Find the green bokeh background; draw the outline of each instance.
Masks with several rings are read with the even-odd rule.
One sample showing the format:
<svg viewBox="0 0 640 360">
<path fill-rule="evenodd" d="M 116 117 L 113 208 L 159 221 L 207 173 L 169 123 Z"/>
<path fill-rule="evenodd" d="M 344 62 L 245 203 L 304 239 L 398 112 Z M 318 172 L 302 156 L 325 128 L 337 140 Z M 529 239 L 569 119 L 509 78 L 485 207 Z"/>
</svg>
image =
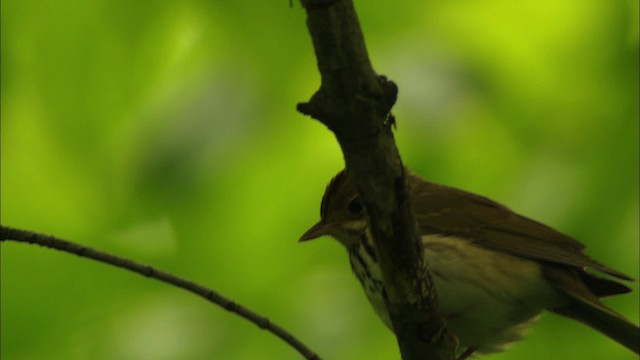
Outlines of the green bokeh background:
<svg viewBox="0 0 640 360">
<path fill-rule="evenodd" d="M 295 103 L 307 100 L 320 84 L 312 49 L 299 4 L 289 9 L 287 1 L 3 0 L 2 5 L 2 166 L 2 223 L 52 234 L 147 263 L 205 284 L 265 315 L 293 332 L 327 359 L 399 359 L 395 339 L 375 316 L 349 269 L 345 251 L 330 239 L 299 245 L 296 238 L 318 218 L 319 202 L 326 183 L 344 164 L 336 141 L 323 126 L 295 112 Z M 589 254 L 635 277 L 638 273 L 638 2 L 633 0 L 453 1 L 357 3 L 375 69 L 399 84 L 397 139 L 405 162 L 416 172 L 434 180 L 483 194 L 578 238 L 589 246 Z M 2 359 L 298 359 L 298 355 L 275 338 L 243 320 L 182 291 L 133 274 L 73 256 L 22 244 L 2 243 Z M 635 359 L 634 354 L 584 326 L 547 313 L 526 341 L 492 359 Z M 632 283 L 635 293 L 607 301 L 612 307 L 638 321 L 638 284 Z"/>
</svg>

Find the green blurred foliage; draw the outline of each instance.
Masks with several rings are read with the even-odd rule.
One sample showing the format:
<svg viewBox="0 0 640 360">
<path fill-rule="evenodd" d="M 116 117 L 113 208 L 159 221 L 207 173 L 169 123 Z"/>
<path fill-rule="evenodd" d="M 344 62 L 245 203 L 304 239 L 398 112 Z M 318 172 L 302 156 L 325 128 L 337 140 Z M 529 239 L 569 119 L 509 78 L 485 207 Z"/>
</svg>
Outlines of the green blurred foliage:
<svg viewBox="0 0 640 360">
<path fill-rule="evenodd" d="M 299 246 L 296 238 L 317 219 L 319 203 L 326 182 L 343 164 L 338 146 L 327 129 L 295 112 L 295 103 L 307 100 L 320 84 L 300 5 L 289 8 L 287 2 L 240 1 L 6 0 L 2 2 L 2 166 L 2 223 L 49 233 L 144 262 L 203 283 L 260 312 L 296 334 L 327 359 L 398 359 L 395 339 L 375 316 L 349 269 L 344 250 L 328 239 Z M 419 173 L 434 180 L 487 195 L 578 238 L 589 246 L 590 255 L 624 272 L 638 275 L 638 2 L 633 0 L 503 1 L 454 1 L 357 3 L 374 66 L 399 84 L 397 139 L 406 163 Z M 21 244 L 2 243 L 2 359 L 297 359 L 298 355 L 271 335 L 187 293 L 126 272 L 68 255 Z M 628 351 L 580 324 L 547 314 L 524 342 L 494 359 L 634 359 Z M 638 285 L 633 283 L 634 293 L 607 302 L 631 319 L 638 319 Z"/>
</svg>

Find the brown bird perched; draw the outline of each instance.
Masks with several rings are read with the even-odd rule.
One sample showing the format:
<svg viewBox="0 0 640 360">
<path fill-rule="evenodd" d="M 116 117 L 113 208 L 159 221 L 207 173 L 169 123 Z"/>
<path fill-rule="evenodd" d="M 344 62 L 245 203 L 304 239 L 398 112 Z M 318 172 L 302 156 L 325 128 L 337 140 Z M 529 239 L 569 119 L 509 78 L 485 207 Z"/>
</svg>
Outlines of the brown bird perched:
<svg viewBox="0 0 640 360">
<path fill-rule="evenodd" d="M 523 338 L 526 330 L 535 320 L 538 314 L 544 309 L 579 321 L 597 330 L 636 353 L 640 352 L 640 332 L 639 328 L 602 303 L 599 298 L 630 292 L 629 288 L 616 281 L 599 277 L 586 270 L 593 270 L 623 280 L 633 280 L 628 276 L 595 261 L 583 253 L 585 245 L 547 226 L 515 213 L 504 206 L 484 197 L 450 187 L 435 184 L 407 172 L 411 201 L 420 232 L 425 256 L 438 298 L 440 312 L 449 330 L 459 341 L 458 354 L 462 360 L 475 352 L 488 353 L 503 351 L 511 344 Z M 374 241 L 370 236 L 367 213 L 359 197 L 355 186 L 345 171 L 341 171 L 328 185 L 321 203 L 321 220 L 300 237 L 300 242 L 326 235 L 334 237 L 347 249 L 351 266 L 362 285 L 371 304 L 387 326 L 392 329 L 384 299 L 386 295 Z"/>
</svg>

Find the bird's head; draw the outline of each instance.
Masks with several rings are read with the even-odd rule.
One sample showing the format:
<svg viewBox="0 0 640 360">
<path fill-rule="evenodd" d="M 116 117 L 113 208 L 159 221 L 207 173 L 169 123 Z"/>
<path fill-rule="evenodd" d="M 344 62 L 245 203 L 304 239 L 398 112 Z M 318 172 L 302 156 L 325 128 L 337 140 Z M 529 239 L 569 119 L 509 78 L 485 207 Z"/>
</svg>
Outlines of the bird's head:
<svg viewBox="0 0 640 360">
<path fill-rule="evenodd" d="M 359 197 L 355 186 L 344 170 L 334 177 L 326 188 L 322 201 L 320 210 L 321 216 L 320 221 L 313 226 L 302 235 L 299 241 L 301 242 L 311 240 L 324 235 L 328 235 L 334 237 L 348 249 L 355 245 L 365 231 L 367 222 L 367 217 L 365 208 Z"/>
</svg>

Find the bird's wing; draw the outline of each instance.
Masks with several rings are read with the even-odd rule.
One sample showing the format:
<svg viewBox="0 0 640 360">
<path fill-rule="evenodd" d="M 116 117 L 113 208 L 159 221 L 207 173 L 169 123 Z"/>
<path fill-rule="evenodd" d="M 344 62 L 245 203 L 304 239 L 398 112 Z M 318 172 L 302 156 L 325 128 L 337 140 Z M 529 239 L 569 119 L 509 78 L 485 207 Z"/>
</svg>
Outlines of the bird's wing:
<svg viewBox="0 0 640 360">
<path fill-rule="evenodd" d="M 585 246 L 579 242 L 547 226 L 517 214 L 505 207 L 484 197 L 460 190 L 427 182 L 414 176 L 410 182 L 412 199 L 417 219 L 422 233 L 461 237 L 474 242 L 481 246 L 527 258 L 570 266 L 580 269 L 591 268 L 625 280 L 632 280 L 628 276 L 595 261 L 583 253 Z"/>
</svg>

